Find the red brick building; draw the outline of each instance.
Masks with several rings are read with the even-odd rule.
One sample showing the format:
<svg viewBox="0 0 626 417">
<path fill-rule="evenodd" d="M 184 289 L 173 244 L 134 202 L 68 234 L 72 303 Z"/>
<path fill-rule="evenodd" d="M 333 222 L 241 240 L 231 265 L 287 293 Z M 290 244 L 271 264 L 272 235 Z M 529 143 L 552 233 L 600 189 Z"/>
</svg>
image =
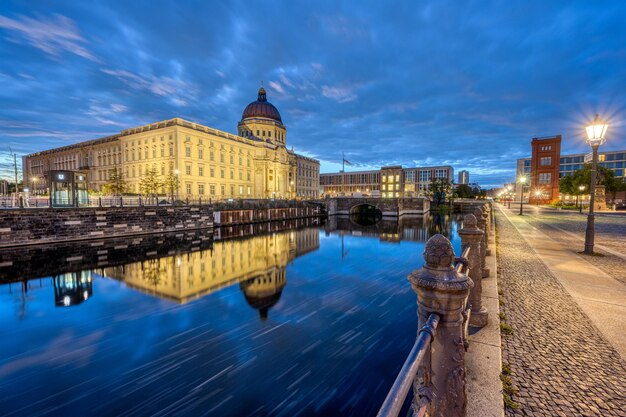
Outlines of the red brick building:
<svg viewBox="0 0 626 417">
<path fill-rule="evenodd" d="M 528 201 L 532 204 L 546 204 L 559 200 L 559 182 L 560 160 L 561 135 L 551 136 L 552 137 L 533 138 L 532 143 L 531 172 L 528 193 Z"/>
</svg>

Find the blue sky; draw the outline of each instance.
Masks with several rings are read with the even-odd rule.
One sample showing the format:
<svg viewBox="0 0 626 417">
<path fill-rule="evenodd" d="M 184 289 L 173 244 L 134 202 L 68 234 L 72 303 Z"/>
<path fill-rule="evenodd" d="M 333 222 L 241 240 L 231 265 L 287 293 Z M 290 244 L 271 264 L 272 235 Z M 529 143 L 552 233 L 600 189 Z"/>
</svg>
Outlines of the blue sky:
<svg viewBox="0 0 626 417">
<path fill-rule="evenodd" d="M 399 164 L 407 166 L 445 164 L 470 171 L 472 181 L 494 187 L 514 177 L 515 159 L 528 156 L 532 136 L 563 134 L 563 152 L 587 152 L 581 128 L 597 111 L 611 122 L 606 149 L 626 149 L 626 1 L 571 2 L 551 1 L 435 1 L 431 2 L 245 1 L 2 1 L 0 17 L 0 176 L 8 177 L 8 146 L 19 155 L 116 133 L 123 129 L 177 116 L 234 133 L 244 107 L 255 98 L 261 79 L 268 91 L 268 100 L 277 106 L 288 129 L 287 146 L 321 160 L 323 173 L 339 169 L 342 150 L 353 164 L 349 170 L 376 168 L 382 165 Z"/>
</svg>

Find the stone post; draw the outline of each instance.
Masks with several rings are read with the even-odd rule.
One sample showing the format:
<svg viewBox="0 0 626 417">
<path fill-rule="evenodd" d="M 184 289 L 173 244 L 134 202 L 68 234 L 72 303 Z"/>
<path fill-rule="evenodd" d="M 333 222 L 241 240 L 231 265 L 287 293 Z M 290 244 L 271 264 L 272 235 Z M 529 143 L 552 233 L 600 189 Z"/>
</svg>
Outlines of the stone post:
<svg viewBox="0 0 626 417">
<path fill-rule="evenodd" d="M 457 272 L 452 263 L 456 258 L 450 241 L 440 234 L 430 238 L 426 244 L 423 256 L 426 263 L 422 268 L 410 274 L 408 279 L 417 295 L 418 315 L 418 328 L 422 328 L 431 313 L 438 314 L 440 318 L 436 334 L 418 372 L 414 385 L 414 408 L 423 396 L 430 399 L 427 415 L 433 417 L 464 417 L 466 413 L 466 397 L 465 388 L 466 380 L 464 359 L 465 355 L 465 311 L 469 292 L 473 282 L 467 275 Z"/>
<path fill-rule="evenodd" d="M 486 264 L 486 243 L 485 238 L 486 234 L 483 234 L 483 236 L 480 253 L 481 253 L 481 259 L 482 277 L 485 278 L 489 277 L 490 271 Z M 483 215 L 483 210 L 477 207 L 473 213 L 476 218 L 478 227 L 484 232 L 486 227 L 486 221 Z"/>
<path fill-rule="evenodd" d="M 486 256 L 490 256 L 491 254 L 491 250 L 489 247 L 489 239 L 491 224 L 491 207 L 488 203 L 484 205 L 483 209 L 485 221 L 485 229 L 483 230 L 485 234 L 484 239 L 485 240 Z"/>
<path fill-rule="evenodd" d="M 482 281 L 481 248 L 483 237 L 483 231 L 477 227 L 477 218 L 472 214 L 464 215 L 463 228 L 458 232 L 461 238 L 463 248 L 470 246 L 469 260 L 469 276 L 472 280 L 474 285 L 470 293 L 469 300 L 471 306 L 470 325 L 477 327 L 483 327 L 487 325 L 488 317 L 488 312 L 482 305 Z"/>
</svg>

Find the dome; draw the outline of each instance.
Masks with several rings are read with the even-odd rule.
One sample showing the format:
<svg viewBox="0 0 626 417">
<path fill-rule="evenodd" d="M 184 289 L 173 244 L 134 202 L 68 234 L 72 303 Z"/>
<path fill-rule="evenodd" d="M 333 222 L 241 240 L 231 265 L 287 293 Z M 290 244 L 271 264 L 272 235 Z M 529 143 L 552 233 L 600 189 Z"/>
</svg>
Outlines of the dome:
<svg viewBox="0 0 626 417">
<path fill-rule="evenodd" d="M 272 119 L 282 123 L 282 120 L 279 112 L 276 107 L 267 101 L 266 97 L 266 93 L 265 88 L 261 87 L 258 92 L 258 99 L 255 101 L 247 105 L 242 114 L 242 119 L 260 117 Z"/>
</svg>

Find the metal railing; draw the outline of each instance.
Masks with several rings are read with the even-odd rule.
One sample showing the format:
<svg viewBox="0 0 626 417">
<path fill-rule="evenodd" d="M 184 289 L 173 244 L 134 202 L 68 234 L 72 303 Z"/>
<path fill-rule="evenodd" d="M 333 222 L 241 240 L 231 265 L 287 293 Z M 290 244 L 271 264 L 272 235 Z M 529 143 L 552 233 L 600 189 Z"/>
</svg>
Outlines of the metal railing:
<svg viewBox="0 0 626 417">
<path fill-rule="evenodd" d="M 407 397 L 409 391 L 412 386 L 420 365 L 424 358 L 436 333 L 436 330 L 440 319 L 439 315 L 432 313 L 420 330 L 414 345 L 409 354 L 376 417 L 397 417 L 401 411 Z M 413 413 L 419 416 L 423 416 L 429 401 L 428 397 L 425 396 L 420 399 L 419 409 Z"/>
</svg>

